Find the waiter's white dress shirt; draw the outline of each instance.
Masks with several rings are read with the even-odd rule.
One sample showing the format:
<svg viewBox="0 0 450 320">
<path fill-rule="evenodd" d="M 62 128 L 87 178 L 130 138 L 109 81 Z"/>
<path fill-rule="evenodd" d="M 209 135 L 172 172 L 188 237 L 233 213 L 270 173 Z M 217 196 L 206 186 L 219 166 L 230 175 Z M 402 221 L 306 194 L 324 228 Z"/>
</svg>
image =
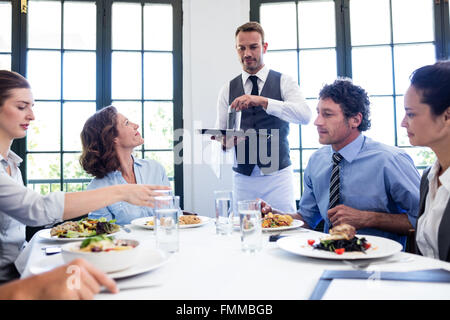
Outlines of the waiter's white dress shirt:
<svg viewBox="0 0 450 320">
<path fill-rule="evenodd" d="M 35 226 L 49 224 L 62 221 L 64 206 L 64 193 L 60 192 L 56 192 L 43 196 L 23 186 L 22 176 L 19 167 L 22 159 L 10 150 L 6 159 L 0 155 L 0 282 L 11 279 L 11 267 L 18 256 L 25 243 L 25 225 Z M 9 166 L 11 173 L 10 177 L 6 170 Z"/>
<path fill-rule="evenodd" d="M 267 175 L 263 174 L 256 164 L 250 177 L 233 171 L 233 184 L 235 208 L 236 208 L 236 201 L 260 198 L 264 200 L 275 208 L 284 212 L 296 213 L 293 172 L 292 165 L 283 169 Z M 280 101 L 268 98 L 267 114 L 275 116 L 290 123 L 301 124 L 306 124 L 310 121 L 311 115 L 311 110 L 306 102 L 296 81 L 286 74 L 282 74 L 280 80 L 280 90 L 283 101 Z M 222 88 L 219 94 L 217 105 L 217 114 L 215 127 L 221 129 L 226 129 L 227 125 L 227 114 L 232 101 L 229 101 L 229 81 Z M 258 91 L 261 92 L 270 71 L 265 65 L 259 72 L 254 75 L 258 77 Z M 245 94 L 250 94 L 252 90 L 252 81 L 248 78 L 252 75 L 242 70 L 242 79 Z M 236 123 L 240 123 L 241 112 L 237 112 L 236 117 Z M 234 148 L 230 148 L 229 152 L 234 152 Z"/>
<path fill-rule="evenodd" d="M 425 207 L 424 212 L 417 222 L 419 231 L 416 237 L 418 247 L 423 255 L 432 258 L 439 259 L 438 242 L 438 233 L 440 224 L 445 210 L 450 198 L 450 167 L 439 177 L 438 174 L 440 167 L 439 163 L 437 160 L 432 167 L 428 175 L 429 191 L 426 197 Z M 438 189 L 438 179 L 440 179 L 441 185 Z"/>
</svg>

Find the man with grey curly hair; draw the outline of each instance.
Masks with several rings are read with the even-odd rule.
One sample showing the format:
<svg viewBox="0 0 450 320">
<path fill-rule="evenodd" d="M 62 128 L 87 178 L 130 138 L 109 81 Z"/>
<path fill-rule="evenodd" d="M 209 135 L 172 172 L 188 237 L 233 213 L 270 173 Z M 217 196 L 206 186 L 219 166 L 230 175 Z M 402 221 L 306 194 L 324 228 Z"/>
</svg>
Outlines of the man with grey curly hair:
<svg viewBox="0 0 450 320">
<path fill-rule="evenodd" d="M 324 86 L 320 92 L 316 118 L 314 124 L 317 128 L 320 143 L 325 146 L 316 151 L 310 158 L 304 174 L 304 192 L 300 201 L 298 213 L 294 214 L 294 218 L 303 220 L 308 227 L 315 229 L 320 222 L 324 220 L 324 232 L 328 232 L 329 228 L 343 224 L 351 225 L 361 234 L 385 237 L 399 242 L 405 247 L 406 237 L 415 226 L 418 212 L 420 176 L 408 154 L 399 148 L 383 144 L 363 135 L 362 132 L 370 128 L 370 104 L 368 96 L 364 89 L 352 83 L 350 79 L 342 78 Z M 263 213 L 271 209 L 269 204 L 264 203 Z"/>
</svg>

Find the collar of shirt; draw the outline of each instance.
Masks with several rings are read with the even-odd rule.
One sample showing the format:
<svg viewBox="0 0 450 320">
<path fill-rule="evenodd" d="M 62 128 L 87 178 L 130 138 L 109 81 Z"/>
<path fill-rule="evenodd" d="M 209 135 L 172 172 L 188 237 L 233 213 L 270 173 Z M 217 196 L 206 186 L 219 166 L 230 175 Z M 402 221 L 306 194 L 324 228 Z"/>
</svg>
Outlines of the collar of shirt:
<svg viewBox="0 0 450 320">
<path fill-rule="evenodd" d="M 360 135 L 353 141 L 341 149 L 337 151 L 338 152 L 342 155 L 345 160 L 350 163 L 356 158 L 362 147 L 365 140 L 365 138 L 362 134 L 358 134 Z M 331 148 L 332 152 L 336 152 Z"/>
<path fill-rule="evenodd" d="M 131 156 L 133 160 L 133 166 L 137 166 L 142 167 L 144 160 L 139 158 L 137 158 L 132 154 Z M 122 176 L 122 174 L 120 170 L 116 170 L 116 171 L 110 173 L 112 174 L 118 176 L 116 175 Z"/>
<path fill-rule="evenodd" d="M 18 167 L 20 166 L 20 163 L 24 160 L 12 151 L 10 150 L 9 149 L 6 160 L 0 153 L 0 163 L 2 163 L 5 168 L 9 165 L 9 163 L 13 164 Z"/>
<path fill-rule="evenodd" d="M 437 186 L 437 182 L 436 178 L 440 169 L 440 165 L 438 160 L 436 160 L 429 172 L 428 177 L 429 185 L 432 186 L 433 181 L 436 181 L 436 188 Z M 450 193 L 450 168 L 447 168 L 445 172 L 438 177 L 442 186 L 444 186 Z"/>
<path fill-rule="evenodd" d="M 269 70 L 265 65 L 264 65 L 262 69 L 260 70 L 255 74 L 251 74 L 243 70 L 242 73 L 242 77 L 243 85 L 245 86 L 246 83 L 250 76 L 255 75 L 264 84 L 268 76 Z"/>
</svg>

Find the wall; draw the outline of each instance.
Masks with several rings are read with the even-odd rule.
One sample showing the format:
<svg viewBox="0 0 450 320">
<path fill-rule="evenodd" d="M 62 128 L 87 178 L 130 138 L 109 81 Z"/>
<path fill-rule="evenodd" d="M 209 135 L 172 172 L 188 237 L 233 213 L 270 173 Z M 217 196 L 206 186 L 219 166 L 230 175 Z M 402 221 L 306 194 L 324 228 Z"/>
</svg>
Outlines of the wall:
<svg viewBox="0 0 450 320">
<path fill-rule="evenodd" d="M 222 177 L 218 178 L 207 161 L 198 161 L 208 159 L 208 150 L 204 150 L 209 142 L 200 136 L 193 133 L 194 129 L 202 127 L 207 128 L 214 127 L 216 115 L 216 105 L 218 94 L 222 85 L 240 73 L 241 69 L 235 49 L 234 33 L 238 26 L 248 21 L 250 7 L 249 0 L 183 0 L 183 112 L 185 133 L 184 140 L 184 193 L 185 197 L 184 210 L 193 211 L 201 215 L 214 217 L 214 204 L 213 191 L 220 189 L 231 189 L 231 165 L 222 165 Z"/>
</svg>

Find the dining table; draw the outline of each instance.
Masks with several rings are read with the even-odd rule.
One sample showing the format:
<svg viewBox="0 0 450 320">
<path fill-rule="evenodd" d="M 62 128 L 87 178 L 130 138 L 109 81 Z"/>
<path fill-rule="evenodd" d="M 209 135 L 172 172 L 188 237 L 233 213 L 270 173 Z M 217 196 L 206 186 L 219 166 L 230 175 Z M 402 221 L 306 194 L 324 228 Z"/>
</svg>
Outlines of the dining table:
<svg viewBox="0 0 450 320">
<path fill-rule="evenodd" d="M 208 218 L 208 222 L 195 227 L 179 229 L 179 251 L 175 253 L 161 253 L 162 260 L 153 268 L 116 279 L 120 292 L 115 294 L 103 290 L 94 297 L 98 300 L 271 300 L 397 300 L 435 299 L 442 300 L 450 299 L 450 263 L 405 252 L 400 250 L 388 256 L 371 259 L 355 260 L 318 258 L 290 252 L 280 248 L 280 240 L 297 237 L 316 239 L 326 235 L 322 233 L 300 227 L 282 232 L 262 232 L 262 250 L 252 253 L 242 252 L 240 232 L 236 227 L 230 235 L 217 235 L 213 218 Z M 42 237 L 44 229 L 35 234 L 16 261 L 16 265 L 23 278 L 49 270 L 64 263 L 60 253 L 47 255 L 45 248 L 57 247 L 65 243 Z M 142 253 L 157 252 L 155 235 L 155 231 L 140 226 L 129 224 L 117 236 L 118 238 L 139 240 Z M 284 236 L 277 241 L 272 241 L 271 235 Z"/>
</svg>

